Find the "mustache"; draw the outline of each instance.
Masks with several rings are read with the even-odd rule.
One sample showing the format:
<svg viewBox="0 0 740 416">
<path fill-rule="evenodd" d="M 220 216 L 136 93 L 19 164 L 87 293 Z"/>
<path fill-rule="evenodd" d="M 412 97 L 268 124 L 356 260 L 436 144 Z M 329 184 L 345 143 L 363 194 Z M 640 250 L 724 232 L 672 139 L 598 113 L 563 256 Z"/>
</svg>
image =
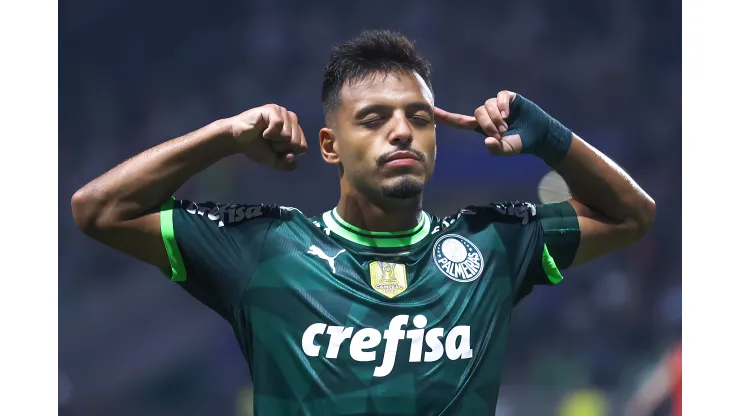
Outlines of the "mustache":
<svg viewBox="0 0 740 416">
<path fill-rule="evenodd" d="M 388 158 L 393 154 L 400 151 L 404 151 L 413 153 L 421 162 L 425 162 L 426 158 L 424 154 L 416 150 L 409 147 L 398 147 L 381 155 L 377 160 L 377 164 L 378 166 L 382 165 L 387 162 Z"/>
</svg>

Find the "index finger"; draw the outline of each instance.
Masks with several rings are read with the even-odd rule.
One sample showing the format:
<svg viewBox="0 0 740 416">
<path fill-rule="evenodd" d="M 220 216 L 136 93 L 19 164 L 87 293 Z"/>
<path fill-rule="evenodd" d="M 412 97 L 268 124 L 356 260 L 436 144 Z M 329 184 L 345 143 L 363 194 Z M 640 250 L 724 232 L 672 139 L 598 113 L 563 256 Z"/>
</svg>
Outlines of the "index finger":
<svg viewBox="0 0 740 416">
<path fill-rule="evenodd" d="M 478 127 L 478 123 L 475 117 L 455 113 L 451 113 L 437 107 L 434 107 L 434 115 L 435 119 L 452 126 L 458 128 L 472 130 Z"/>
</svg>

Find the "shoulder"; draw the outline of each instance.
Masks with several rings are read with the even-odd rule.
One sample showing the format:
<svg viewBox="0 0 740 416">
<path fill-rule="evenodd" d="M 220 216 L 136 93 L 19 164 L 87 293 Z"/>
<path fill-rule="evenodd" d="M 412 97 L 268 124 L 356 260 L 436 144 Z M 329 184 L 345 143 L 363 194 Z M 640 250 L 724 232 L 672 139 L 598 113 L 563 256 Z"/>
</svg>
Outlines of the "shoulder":
<svg viewBox="0 0 740 416">
<path fill-rule="evenodd" d="M 538 218 L 538 207 L 536 204 L 524 201 L 505 201 L 503 202 L 496 202 L 485 205 L 473 205 L 460 209 L 456 215 L 447 218 L 461 219 L 471 223 L 498 223 L 502 224 L 527 225 L 534 221 Z"/>
<path fill-rule="evenodd" d="M 210 221 L 219 228 L 226 227 L 232 227 L 255 221 L 261 219 L 267 219 L 276 220 L 281 219 L 281 209 L 280 205 L 268 204 L 228 203 L 224 203 L 212 201 L 204 201 L 200 202 L 184 199 L 175 199 L 172 203 L 172 208 L 178 215 Z"/>
<path fill-rule="evenodd" d="M 461 209 L 454 215 L 440 219 L 440 232 L 449 231 L 471 239 L 471 241 L 487 245 L 506 252 L 518 250 L 522 245 L 526 245 L 540 233 L 538 205 L 523 201 L 505 201 L 482 205 L 471 205 Z"/>
</svg>

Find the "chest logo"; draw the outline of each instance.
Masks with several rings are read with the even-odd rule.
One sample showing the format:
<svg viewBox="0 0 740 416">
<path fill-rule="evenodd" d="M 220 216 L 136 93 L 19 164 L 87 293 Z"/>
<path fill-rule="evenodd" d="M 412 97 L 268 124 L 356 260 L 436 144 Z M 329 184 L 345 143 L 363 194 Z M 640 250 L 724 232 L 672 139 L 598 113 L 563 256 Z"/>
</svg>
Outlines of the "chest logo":
<svg viewBox="0 0 740 416">
<path fill-rule="evenodd" d="M 335 259 L 341 254 L 345 252 L 344 248 L 337 253 L 337 254 L 332 257 L 328 256 L 325 252 L 313 244 L 309 249 L 308 254 L 314 255 L 328 262 L 332 272 L 336 274 L 335 263 Z"/>
<path fill-rule="evenodd" d="M 382 261 L 372 261 L 369 265 L 371 281 L 371 285 L 373 289 L 387 297 L 392 298 L 403 292 L 407 289 L 407 278 L 405 265 Z"/>
<path fill-rule="evenodd" d="M 446 276 L 455 281 L 462 282 L 471 282 L 477 279 L 482 273 L 484 266 L 484 262 L 483 257 L 479 249 L 469 240 L 461 236 L 454 234 L 448 234 L 439 238 L 434 245 L 433 252 L 434 261 L 437 266 Z"/>
</svg>

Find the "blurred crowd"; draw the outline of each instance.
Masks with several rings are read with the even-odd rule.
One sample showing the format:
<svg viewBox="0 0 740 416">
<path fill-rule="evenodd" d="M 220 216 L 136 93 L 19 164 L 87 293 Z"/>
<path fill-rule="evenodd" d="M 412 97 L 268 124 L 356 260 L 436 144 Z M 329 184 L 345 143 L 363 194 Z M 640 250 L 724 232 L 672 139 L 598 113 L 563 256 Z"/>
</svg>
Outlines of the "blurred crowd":
<svg viewBox="0 0 740 416">
<path fill-rule="evenodd" d="M 60 407 L 76 414 L 234 414 L 239 390 L 249 387 L 248 369 L 227 325 L 156 271 L 89 240 L 74 227 L 68 198 L 88 181 L 136 153 L 211 122 L 271 101 L 297 112 L 310 145 L 297 174 L 271 172 L 240 157 L 229 158 L 193 178 L 178 194 L 189 199 L 281 204 L 314 215 L 334 206 L 338 196 L 336 171 L 322 162 L 316 148 L 323 121 L 320 102 L 321 75 L 332 45 L 372 28 L 395 28 L 411 38 L 432 65 L 436 104 L 451 111 L 469 113 L 504 88 L 527 96 L 624 167 L 657 200 L 658 214 L 654 230 L 637 245 L 565 273 L 566 281 L 555 287 L 537 289 L 515 310 L 500 408 L 503 415 L 534 414 L 522 409 L 537 403 L 536 414 L 557 414 L 565 398 L 574 392 L 603 391 L 608 412 L 615 412 L 649 366 L 681 335 L 681 130 L 680 1 L 658 0 L 468 2 L 414 1 L 343 2 L 329 1 L 235 2 L 157 1 L 100 2 L 76 0 L 59 4 L 60 171 L 59 176 L 59 317 Z M 449 214 L 466 205 L 499 200 L 536 199 L 536 184 L 548 168 L 530 156 L 499 159 L 489 156 L 478 136 L 438 127 L 438 168 L 426 195 L 426 209 L 436 214 Z"/>
</svg>

